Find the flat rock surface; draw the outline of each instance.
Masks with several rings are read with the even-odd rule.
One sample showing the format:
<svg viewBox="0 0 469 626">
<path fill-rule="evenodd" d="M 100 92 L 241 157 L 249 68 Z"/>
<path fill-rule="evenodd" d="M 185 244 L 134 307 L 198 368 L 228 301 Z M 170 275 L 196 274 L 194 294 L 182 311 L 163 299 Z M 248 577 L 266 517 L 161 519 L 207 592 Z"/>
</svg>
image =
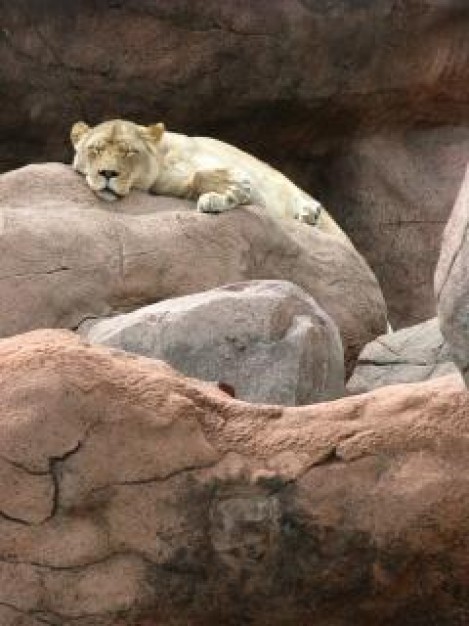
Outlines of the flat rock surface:
<svg viewBox="0 0 469 626">
<path fill-rule="evenodd" d="M 271 279 L 288 280 L 303 288 L 335 321 L 340 330 L 349 371 L 361 348 L 386 329 L 386 309 L 378 283 L 362 257 L 349 246 L 315 229 L 291 220 L 275 220 L 258 208 L 237 209 L 218 216 L 198 214 L 190 202 L 134 192 L 124 200 L 110 204 L 97 199 L 80 176 L 63 164 L 30 165 L 0 176 L 0 253 L 2 260 L 0 271 L 0 337 L 42 327 L 76 328 L 83 320 L 131 310 L 143 305 L 244 280 Z"/>
<path fill-rule="evenodd" d="M 221 381 L 233 388 L 238 399 L 257 402 L 291 405 L 303 405 L 344 396 L 344 361 L 342 344 L 337 327 L 308 294 L 291 283 L 280 281 L 249 281 L 233 284 L 193 295 L 171 299 L 139 309 L 131 313 L 84 324 L 79 332 L 91 341 L 149 357 L 163 360 L 187 375 L 210 381 Z"/>
<path fill-rule="evenodd" d="M 249 404 L 231 399 L 212 385 L 185 378 L 164 364 L 101 347 L 90 346 L 68 331 L 38 331 L 0 341 L 0 615 L 3 626 L 57 624 L 64 626 L 135 626 L 249 624 L 341 626 L 386 626 L 436 623 L 440 626 L 463 626 L 468 621 L 467 560 L 469 529 L 469 484 L 467 466 L 469 447 L 469 398 L 460 380 L 450 377 L 413 385 L 396 386 L 347 399 L 300 408 Z"/>
<path fill-rule="evenodd" d="M 347 385 L 349 393 L 362 393 L 383 386 L 404 383 L 418 382 L 451 374 L 457 374 L 458 370 L 452 359 L 450 351 L 441 334 L 438 319 L 434 318 L 424 323 L 379 337 L 364 348 L 359 357 L 354 372 Z"/>
</svg>

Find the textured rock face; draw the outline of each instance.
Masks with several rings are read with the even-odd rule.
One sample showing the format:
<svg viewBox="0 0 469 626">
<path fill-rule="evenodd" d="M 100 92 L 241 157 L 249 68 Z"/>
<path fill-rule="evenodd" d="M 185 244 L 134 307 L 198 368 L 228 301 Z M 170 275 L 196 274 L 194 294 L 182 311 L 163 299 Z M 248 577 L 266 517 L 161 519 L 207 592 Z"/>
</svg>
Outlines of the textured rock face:
<svg viewBox="0 0 469 626">
<path fill-rule="evenodd" d="M 357 140 L 339 155 L 327 174 L 331 190 L 325 206 L 337 207 L 336 217 L 378 275 L 387 303 L 393 328 L 406 327 L 435 316 L 435 302 L 433 290 L 433 276 L 440 249 L 442 232 L 462 182 L 466 165 L 469 160 L 469 130 L 451 127 L 442 129 L 412 130 Z"/>
<path fill-rule="evenodd" d="M 175 199 L 157 198 L 135 191 L 128 198 L 110 205 L 97 199 L 80 176 L 64 165 L 50 164 L 26 167 L 0 176 L 0 194 L 2 198 L 0 252 L 2 260 L 0 271 L 0 335 L 5 336 L 40 327 L 77 327 L 85 318 L 105 316 L 168 298 L 197 292 L 221 285 L 251 279 L 278 279 L 292 281 L 308 292 L 339 326 L 349 370 L 362 347 L 386 329 L 385 305 L 376 279 L 362 258 L 349 246 L 294 220 L 275 221 L 256 208 L 240 209 L 218 216 L 197 214 L 190 203 Z"/>
<path fill-rule="evenodd" d="M 404 383 L 418 382 L 451 374 L 457 374 L 458 370 L 453 362 L 450 351 L 441 334 L 438 319 L 434 318 L 421 324 L 379 337 L 364 348 L 359 357 L 354 372 L 347 385 L 348 391 L 353 394 L 366 392 L 383 386 Z"/>
<path fill-rule="evenodd" d="M 308 294 L 291 283 L 279 281 L 251 281 L 227 286 L 201 293 L 165 301 L 139 309 L 131 313 L 84 325 L 82 332 L 90 341 L 122 349 L 145 356 L 163 360 L 187 375 L 209 381 L 222 381 L 233 387 L 238 399 L 255 402 L 289 405 L 300 405 L 337 398 L 344 395 L 344 367 L 342 343 L 336 326 Z"/>
<path fill-rule="evenodd" d="M 214 0 L 173 0 L 169 2 L 107 0 L 63 2 L 59 0 L 0 0 L 2 73 L 0 77 L 0 170 L 39 160 L 71 160 L 68 131 L 72 122 L 84 118 L 93 123 L 121 115 L 147 123 L 163 118 L 172 129 L 190 133 L 214 135 L 234 143 L 278 165 L 327 205 L 369 260 L 383 285 L 393 326 L 409 325 L 433 316 L 432 275 L 438 252 L 438 241 L 458 189 L 469 154 L 468 121 L 468 12 L 465 0 L 358 1 L 354 0 L 239 0 L 227 3 Z"/>
<path fill-rule="evenodd" d="M 453 357 L 468 384 L 469 358 L 469 253 L 468 231 L 469 227 L 469 169 L 444 233 L 440 257 L 435 275 L 435 291 L 438 304 L 438 315 L 442 332 L 450 348 Z"/>
<path fill-rule="evenodd" d="M 467 78 L 467 9 L 460 0 L 396 3 L 389 0 L 328 2 L 317 0 L 245 0 L 221 4 L 215 0 L 176 0 L 170 3 L 139 2 L 138 8 L 119 1 L 63 3 L 59 0 L 43 0 L 26 4 L 1 1 L 4 29 L 0 45 L 5 68 L 2 77 L 7 108 L 2 116 L 2 130 L 21 131 L 24 146 L 16 146 L 11 134 L 2 147 L 3 159 L 11 162 L 25 155 L 27 163 L 39 155 L 61 158 L 66 154 L 66 132 L 73 121 L 84 116 L 93 122 L 104 117 L 129 116 L 153 123 L 155 116 L 165 117 L 173 127 L 216 129 L 240 141 L 293 152 L 294 156 L 321 149 L 311 141 L 337 139 L 365 127 L 369 130 L 420 122 L 447 124 L 467 121 L 468 96 L 463 84 Z M 48 134 L 49 144 L 41 147 L 38 140 Z"/>
<path fill-rule="evenodd" d="M 67 331 L 39 331 L 0 342 L 0 615 L 3 626 L 36 626 L 40 623 L 87 626 L 151 626 L 199 624 L 223 624 L 349 626 L 437 624 L 444 626 L 464 626 L 469 618 L 466 577 L 469 528 L 468 434 L 469 400 L 463 385 L 455 377 L 400 387 L 301 409 L 251 405 L 233 400 L 209 384 L 183 378 L 162 363 L 86 345 Z"/>
</svg>

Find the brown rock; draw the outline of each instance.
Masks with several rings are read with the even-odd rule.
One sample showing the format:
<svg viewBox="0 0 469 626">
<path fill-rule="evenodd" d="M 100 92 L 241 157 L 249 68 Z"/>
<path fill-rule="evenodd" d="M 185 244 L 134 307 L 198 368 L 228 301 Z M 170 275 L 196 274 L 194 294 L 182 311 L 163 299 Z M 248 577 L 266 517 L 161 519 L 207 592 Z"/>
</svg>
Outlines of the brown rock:
<svg viewBox="0 0 469 626">
<path fill-rule="evenodd" d="M 443 229 L 459 189 L 469 157 L 469 132 L 465 129 L 451 127 L 445 128 L 418 130 L 414 129 L 361 138 L 338 153 L 327 174 L 331 190 L 324 205 L 334 208 L 336 217 L 378 276 L 387 303 L 391 324 L 395 329 L 412 326 L 435 316 L 435 301 L 433 289 L 433 276 L 439 253 Z"/>
<path fill-rule="evenodd" d="M 146 124 L 163 118 L 170 129 L 201 135 L 212 135 L 240 146 L 281 168 L 327 206 L 371 264 L 384 288 L 393 327 L 409 326 L 435 315 L 431 278 L 438 255 L 439 238 L 458 189 L 469 154 L 468 13 L 465 0 L 421 0 L 393 2 L 389 0 L 267 0 L 224 2 L 213 0 L 174 0 L 170 2 L 103 0 L 13 2 L 0 0 L 2 72 L 0 78 L 0 171 L 40 160 L 72 160 L 67 134 L 72 123 L 85 117 L 92 124 L 112 117 L 127 117 Z"/>
<path fill-rule="evenodd" d="M 344 137 L 349 140 L 357 130 L 372 130 L 426 124 L 443 125 L 467 121 L 466 63 L 467 47 L 466 28 L 468 16 L 460 0 L 449 0 L 436 4 L 431 0 L 390 5 L 388 0 L 363 1 L 343 0 L 340 4 L 306 0 L 245 0 L 221 4 L 216 0 L 176 0 L 164 4 L 142 0 L 136 8 L 118 0 L 90 3 L 84 0 L 71 3 L 49 0 L 29 4 L 26 12 L 20 4 L 2 1 L 3 33 L 0 42 L 4 68 L 1 80 L 3 113 L 1 131 L 9 130 L 2 144 L 3 163 L 23 164 L 39 157 L 64 159 L 70 152 L 67 136 L 71 123 L 83 117 L 93 122 L 111 117 L 128 117 L 154 123 L 155 115 L 181 131 L 198 129 L 265 150 L 279 159 L 286 150 L 295 161 L 306 154 L 315 155 Z M 100 35 L 97 46 L 95 34 L 98 26 Z"/>
<path fill-rule="evenodd" d="M 80 176 L 63 164 L 33 165 L 0 176 L 0 226 L 2 230 L 0 241 L 0 337 L 40 327 L 76 327 L 85 319 L 105 316 L 171 297 L 193 293 L 224 284 L 253 279 L 273 279 L 290 280 L 304 289 L 335 320 L 341 334 L 349 370 L 363 345 L 386 330 L 386 312 L 381 292 L 374 276 L 360 255 L 348 246 L 315 229 L 291 220 L 275 221 L 259 209 L 238 209 L 219 216 L 197 214 L 189 202 L 135 192 L 112 206 L 96 198 Z"/>
<path fill-rule="evenodd" d="M 229 398 L 214 386 L 181 377 L 163 363 L 89 346 L 67 331 L 41 331 L 0 341 L 0 458 L 30 474 L 42 467 L 53 480 L 56 506 L 51 517 L 40 522 L 11 520 L 0 513 L 0 615 L 5 626 L 37 626 L 37 622 L 74 626 L 145 626 L 219 624 L 350 626 L 436 624 L 463 626 L 469 618 L 466 578 L 469 520 L 469 483 L 467 478 L 469 397 L 459 380 L 450 377 L 414 385 L 403 385 L 312 407 L 290 408 L 251 405 Z M 27 481 L 20 485 L 25 502 L 32 488 Z"/>
</svg>

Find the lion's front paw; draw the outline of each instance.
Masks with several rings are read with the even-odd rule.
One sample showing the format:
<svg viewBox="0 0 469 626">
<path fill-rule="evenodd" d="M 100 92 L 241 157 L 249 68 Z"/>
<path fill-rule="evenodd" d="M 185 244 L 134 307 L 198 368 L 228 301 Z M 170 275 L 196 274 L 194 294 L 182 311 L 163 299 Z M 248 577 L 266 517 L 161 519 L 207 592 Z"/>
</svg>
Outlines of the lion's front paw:
<svg viewBox="0 0 469 626">
<path fill-rule="evenodd" d="M 197 203 L 197 211 L 204 213 L 219 213 L 227 209 L 226 200 L 224 195 L 214 192 L 207 192 L 200 196 Z"/>
<path fill-rule="evenodd" d="M 314 205 L 310 205 L 304 206 L 299 210 L 297 217 L 298 220 L 309 225 L 315 225 L 318 223 L 323 207 L 319 204 Z"/>
</svg>

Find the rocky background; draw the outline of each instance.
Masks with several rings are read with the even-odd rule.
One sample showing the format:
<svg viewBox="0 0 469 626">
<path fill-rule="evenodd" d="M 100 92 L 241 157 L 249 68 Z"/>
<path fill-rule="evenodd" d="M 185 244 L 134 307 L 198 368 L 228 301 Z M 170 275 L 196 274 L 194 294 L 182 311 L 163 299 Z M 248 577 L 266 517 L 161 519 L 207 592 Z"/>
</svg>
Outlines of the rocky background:
<svg viewBox="0 0 469 626">
<path fill-rule="evenodd" d="M 381 281 L 393 326 L 405 326 L 434 316 L 432 280 L 442 230 L 462 179 L 469 151 L 468 115 L 469 8 L 464 0 L 245 0 L 222 2 L 215 0 L 77 0 L 69 3 L 58 0 L 0 0 L 0 51 L 2 62 L 0 73 L 0 169 L 6 170 L 26 163 L 48 160 L 70 161 L 68 130 L 72 122 L 82 118 L 94 123 L 117 115 L 146 123 L 163 119 L 170 129 L 189 133 L 213 135 L 231 142 L 275 164 L 325 203 L 367 259 Z"/>
<path fill-rule="evenodd" d="M 0 0 L 0 283 L 0 626 L 266 626 L 466 626 L 469 622 L 468 568 L 469 314 L 469 174 L 464 175 L 469 149 L 468 55 L 469 9 L 462 0 L 265 0 L 207 1 Z M 245 207 L 217 216 L 198 214 L 189 201 L 135 192 L 115 205 L 102 204 L 69 165 L 68 126 L 81 117 L 93 123 L 116 115 L 150 123 L 162 118 L 170 129 L 218 136 L 273 162 L 323 202 L 354 240 L 357 250 L 310 226 L 274 219 L 257 207 Z M 399 331 L 386 335 L 388 316 Z"/>
</svg>

